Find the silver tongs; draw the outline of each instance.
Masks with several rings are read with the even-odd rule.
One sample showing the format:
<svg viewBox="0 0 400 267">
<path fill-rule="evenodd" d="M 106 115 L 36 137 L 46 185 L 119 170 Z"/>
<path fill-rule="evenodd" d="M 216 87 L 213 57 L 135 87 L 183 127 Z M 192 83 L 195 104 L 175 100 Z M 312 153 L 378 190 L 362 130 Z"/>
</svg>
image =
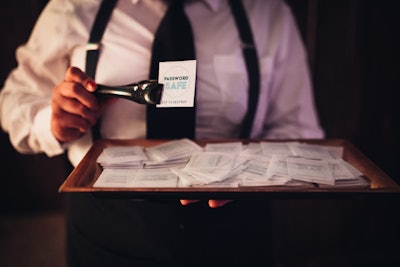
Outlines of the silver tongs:
<svg viewBox="0 0 400 267">
<path fill-rule="evenodd" d="M 160 103 L 163 89 L 163 84 L 159 84 L 157 80 L 143 80 L 128 85 L 120 86 L 108 86 L 100 84 L 97 84 L 97 90 L 93 93 L 99 96 L 107 96 L 124 98 L 135 102 L 140 104 L 151 105 L 155 105 Z"/>
</svg>

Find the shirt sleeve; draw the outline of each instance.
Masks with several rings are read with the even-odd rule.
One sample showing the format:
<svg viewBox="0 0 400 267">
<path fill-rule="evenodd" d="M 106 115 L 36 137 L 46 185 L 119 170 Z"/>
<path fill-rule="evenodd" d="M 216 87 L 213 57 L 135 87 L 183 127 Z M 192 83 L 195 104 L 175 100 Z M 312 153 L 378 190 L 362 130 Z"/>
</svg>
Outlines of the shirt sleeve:
<svg viewBox="0 0 400 267">
<path fill-rule="evenodd" d="M 0 95 L 0 120 L 3 130 L 9 134 L 10 140 L 15 149 L 21 153 L 43 153 L 52 156 L 63 153 L 64 149 L 51 133 L 50 126 L 51 107 L 50 105 L 53 87 L 62 81 L 69 63 L 69 52 L 72 45 L 69 41 L 68 30 L 69 19 L 68 12 L 72 12 L 70 7 L 60 0 L 55 0 L 49 2 L 38 19 L 27 43 L 19 47 L 16 52 L 18 66 L 10 74 Z"/>
<path fill-rule="evenodd" d="M 313 91 L 306 52 L 294 18 L 290 10 L 287 5 L 282 4 L 280 11 L 282 13 L 280 26 L 279 45 L 274 61 L 273 72 L 273 77 L 271 81 L 271 88 L 268 101 L 268 111 L 265 118 L 263 130 L 263 138 L 272 139 L 297 138 L 322 138 L 324 135 L 323 131 L 319 124 L 314 99 Z"/>
</svg>

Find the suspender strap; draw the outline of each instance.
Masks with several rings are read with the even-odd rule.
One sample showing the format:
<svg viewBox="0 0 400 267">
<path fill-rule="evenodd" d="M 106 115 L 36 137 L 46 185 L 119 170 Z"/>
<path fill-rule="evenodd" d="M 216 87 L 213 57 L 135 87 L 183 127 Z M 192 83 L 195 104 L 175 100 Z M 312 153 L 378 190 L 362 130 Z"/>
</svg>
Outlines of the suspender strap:
<svg viewBox="0 0 400 267">
<path fill-rule="evenodd" d="M 94 79 L 95 78 L 96 70 L 100 49 L 100 42 L 114 7 L 115 7 L 117 0 L 103 0 L 101 4 L 92 28 L 90 34 L 89 40 L 86 48 L 87 52 L 86 61 L 86 74 Z"/>
<path fill-rule="evenodd" d="M 91 30 L 90 35 L 86 49 L 87 50 L 86 57 L 86 74 L 94 79 L 95 79 L 96 70 L 101 46 L 100 43 L 101 40 L 109 19 L 114 8 L 116 4 L 117 0 L 103 0 L 101 4 L 93 25 Z M 99 123 L 96 123 L 92 128 L 92 140 L 100 139 L 101 136 Z"/>
<path fill-rule="evenodd" d="M 248 74 L 249 86 L 248 103 L 247 112 L 242 124 L 240 138 L 249 138 L 250 136 L 257 107 L 260 87 L 260 74 L 259 65 L 256 48 L 254 42 L 250 25 L 243 5 L 242 0 L 229 0 L 229 4 L 232 12 L 234 16 L 235 22 L 238 29 L 241 40 L 242 51 L 244 56 Z"/>
</svg>

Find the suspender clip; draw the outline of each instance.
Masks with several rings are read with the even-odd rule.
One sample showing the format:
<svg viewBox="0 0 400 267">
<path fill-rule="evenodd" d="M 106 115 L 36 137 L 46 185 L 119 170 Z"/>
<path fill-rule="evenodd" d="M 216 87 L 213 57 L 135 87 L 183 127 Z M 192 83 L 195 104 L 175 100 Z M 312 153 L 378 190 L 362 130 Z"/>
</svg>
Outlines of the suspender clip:
<svg viewBox="0 0 400 267">
<path fill-rule="evenodd" d="M 102 43 L 91 43 L 89 42 L 86 46 L 86 51 L 96 51 L 100 50 L 101 44 Z"/>
<path fill-rule="evenodd" d="M 251 50 L 249 49 L 255 49 L 255 45 L 252 43 L 246 43 L 242 42 L 241 44 L 241 48 L 244 49 L 249 50 L 247 49 Z"/>
</svg>

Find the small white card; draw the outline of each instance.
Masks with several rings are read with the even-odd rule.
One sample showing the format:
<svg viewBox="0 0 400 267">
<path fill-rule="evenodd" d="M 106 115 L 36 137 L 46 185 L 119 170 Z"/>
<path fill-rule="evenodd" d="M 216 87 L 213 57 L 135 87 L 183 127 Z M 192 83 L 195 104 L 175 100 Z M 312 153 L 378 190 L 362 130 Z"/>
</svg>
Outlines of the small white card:
<svg viewBox="0 0 400 267">
<path fill-rule="evenodd" d="M 159 62 L 159 77 L 158 82 L 164 85 L 163 92 L 160 104 L 157 105 L 158 108 L 167 107 L 193 107 L 194 105 L 195 90 L 196 76 L 196 60 L 187 60 L 183 61 L 177 61 Z"/>
</svg>

